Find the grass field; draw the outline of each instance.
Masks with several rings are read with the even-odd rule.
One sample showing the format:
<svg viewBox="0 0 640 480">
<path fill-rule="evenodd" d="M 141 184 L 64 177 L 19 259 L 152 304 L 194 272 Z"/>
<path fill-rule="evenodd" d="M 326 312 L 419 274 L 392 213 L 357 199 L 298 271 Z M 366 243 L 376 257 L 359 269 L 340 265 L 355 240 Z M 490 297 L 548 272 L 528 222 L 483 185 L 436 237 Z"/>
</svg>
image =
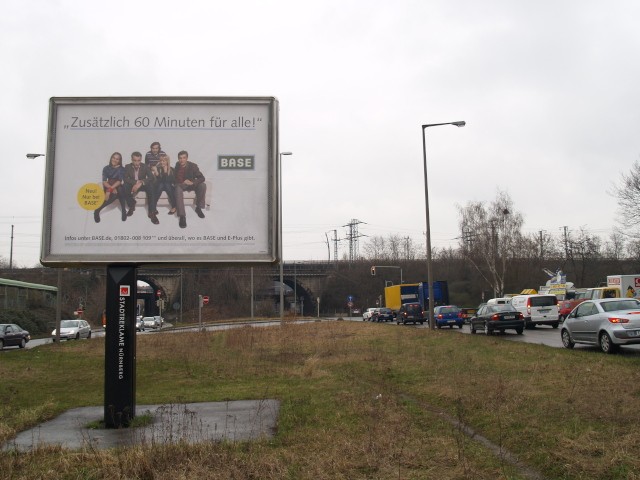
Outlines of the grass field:
<svg viewBox="0 0 640 480">
<path fill-rule="evenodd" d="M 276 437 L 248 443 L 232 442 L 167 445 L 142 445 L 127 449 L 66 451 L 56 447 L 41 448 L 31 453 L 0 453 L 0 477 L 15 479 L 453 479 L 541 478 L 558 479 L 640 479 L 639 447 L 640 357 L 633 355 L 607 356 L 594 351 L 557 349 L 488 337 L 368 323 L 337 321 L 258 328 L 244 327 L 221 332 L 139 335 L 137 355 L 137 404 L 155 404 L 275 398 L 282 402 Z M 103 338 L 0 354 L 0 441 L 5 442 L 18 432 L 49 419 L 70 408 L 103 404 L 104 347 Z"/>
</svg>

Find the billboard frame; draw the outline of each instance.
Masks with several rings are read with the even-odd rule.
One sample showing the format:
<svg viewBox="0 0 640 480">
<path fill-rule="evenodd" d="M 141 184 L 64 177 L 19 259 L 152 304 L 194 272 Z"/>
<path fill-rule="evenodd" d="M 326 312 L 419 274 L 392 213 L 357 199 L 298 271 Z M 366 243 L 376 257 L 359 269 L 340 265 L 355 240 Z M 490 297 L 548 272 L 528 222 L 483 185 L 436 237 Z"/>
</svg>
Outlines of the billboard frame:
<svg viewBox="0 0 640 480">
<path fill-rule="evenodd" d="M 243 264 L 259 265 L 279 263 L 282 230 L 279 215 L 281 211 L 279 149 L 279 106 L 276 97 L 54 97 L 50 98 L 41 251 L 40 262 L 48 267 L 102 266 L 118 263 L 152 266 L 190 266 Z M 69 182 L 75 174 L 71 161 L 84 164 L 86 160 L 77 153 L 83 142 L 90 144 L 88 138 L 105 139 L 104 144 L 118 135 L 154 139 L 161 134 L 171 138 L 182 138 L 187 135 L 208 147 L 218 141 L 239 145 L 236 150 L 212 153 L 206 164 L 208 171 L 221 172 L 220 158 L 238 153 L 253 159 L 255 164 L 252 180 L 259 188 L 243 190 L 241 181 L 232 179 L 229 183 L 236 185 L 234 192 L 248 203 L 253 202 L 254 222 L 237 220 L 240 231 L 254 224 L 260 241 L 234 244 L 230 242 L 216 246 L 214 241 L 207 243 L 208 235 L 197 237 L 202 243 L 181 245 L 164 248 L 164 244 L 147 244 L 142 240 L 135 240 L 119 248 L 102 241 L 96 241 L 96 248 L 91 250 L 90 241 L 73 243 L 74 235 L 61 235 L 60 219 L 67 221 L 68 212 L 87 217 L 87 212 L 76 213 L 77 205 L 70 205 L 70 193 L 65 192 L 65 203 L 61 201 L 62 184 L 74 194 L 81 181 Z M 161 126 L 155 129 L 134 125 L 133 116 L 127 119 L 128 128 L 122 128 L 122 119 L 131 113 L 134 108 L 172 118 L 173 114 L 222 112 L 221 117 L 256 111 L 260 121 L 252 129 L 247 122 L 245 128 L 214 128 L 213 115 L 206 119 L 206 128 L 193 128 L 195 121 L 181 129 Z M 87 116 L 87 128 L 69 129 L 64 115 L 93 108 L 98 112 L 112 111 L 121 113 L 122 117 Z M 162 226 L 144 224 L 142 213 L 136 213 L 137 228 L 161 233 L 171 232 L 180 233 L 177 222 L 161 218 Z M 207 220 L 188 219 L 193 228 L 215 228 L 222 218 L 233 225 L 233 214 L 218 213 L 218 219 L 207 213 Z M 86 234 L 81 238 L 100 237 L 91 230 L 104 227 L 93 224 L 91 218 L 75 229 Z M 116 232 L 126 226 L 123 207 L 122 222 L 109 219 Z M 225 202 L 234 200 L 217 198 L 216 209 L 227 211 Z M 92 137 L 78 135 L 73 138 L 70 132 L 87 131 Z M 123 166 L 127 161 L 131 148 L 121 153 Z M 143 155 L 148 142 L 136 142 Z M 171 164 L 179 158 L 172 150 Z M 66 156 L 60 152 L 72 151 L 76 154 Z M 234 175 L 228 168 L 221 175 Z M 83 206 L 90 214 L 92 207 Z M 106 127 L 99 125 L 104 120 Z"/>
</svg>

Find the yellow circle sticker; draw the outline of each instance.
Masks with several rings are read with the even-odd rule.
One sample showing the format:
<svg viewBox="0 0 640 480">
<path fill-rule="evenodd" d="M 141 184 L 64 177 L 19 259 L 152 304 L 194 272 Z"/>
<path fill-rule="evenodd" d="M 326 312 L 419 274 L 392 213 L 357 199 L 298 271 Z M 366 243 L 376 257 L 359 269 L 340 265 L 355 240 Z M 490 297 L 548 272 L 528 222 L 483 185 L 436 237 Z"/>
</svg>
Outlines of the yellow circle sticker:
<svg viewBox="0 0 640 480">
<path fill-rule="evenodd" d="M 92 183 L 87 183 L 80 188 L 77 195 L 77 201 L 82 208 L 88 210 L 96 210 L 104 203 L 105 197 L 104 190 L 100 184 Z"/>
</svg>

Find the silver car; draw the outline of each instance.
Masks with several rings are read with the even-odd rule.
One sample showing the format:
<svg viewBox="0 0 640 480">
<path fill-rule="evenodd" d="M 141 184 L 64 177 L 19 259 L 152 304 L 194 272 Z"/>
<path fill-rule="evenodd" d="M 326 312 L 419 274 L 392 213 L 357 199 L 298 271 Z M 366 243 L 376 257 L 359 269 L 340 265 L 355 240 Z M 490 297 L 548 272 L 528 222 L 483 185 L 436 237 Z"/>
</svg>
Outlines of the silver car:
<svg viewBox="0 0 640 480">
<path fill-rule="evenodd" d="M 615 353 L 621 345 L 640 344 L 640 301 L 633 298 L 608 298 L 584 301 L 575 307 L 566 318 L 561 329 L 561 338 L 565 348 L 573 348 L 576 343 L 596 345 L 605 353 Z"/>
<path fill-rule="evenodd" d="M 146 317 L 143 317 L 142 321 L 144 328 L 150 328 L 154 329 L 161 328 L 162 322 L 162 320 L 160 316 L 150 316 Z"/>
<path fill-rule="evenodd" d="M 91 328 L 88 322 L 84 320 L 79 319 L 77 320 L 61 320 L 60 331 L 60 339 L 65 340 L 85 338 L 91 338 Z M 53 341 L 56 339 L 56 329 L 54 329 L 51 334 Z"/>
</svg>

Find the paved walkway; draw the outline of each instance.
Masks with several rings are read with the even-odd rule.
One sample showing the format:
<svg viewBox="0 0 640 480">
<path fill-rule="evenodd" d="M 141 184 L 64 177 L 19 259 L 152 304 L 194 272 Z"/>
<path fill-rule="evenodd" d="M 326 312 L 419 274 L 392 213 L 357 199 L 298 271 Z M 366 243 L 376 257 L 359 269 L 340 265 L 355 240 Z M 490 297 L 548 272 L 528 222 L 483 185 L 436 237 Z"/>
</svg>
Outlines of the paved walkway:
<svg viewBox="0 0 640 480">
<path fill-rule="evenodd" d="M 39 446 L 58 445 L 70 449 L 96 448 L 103 449 L 133 445 L 147 445 L 170 444 L 179 442 L 200 443 L 210 441 L 243 441 L 273 436 L 276 430 L 280 401 L 267 399 L 263 400 L 157 405 L 136 405 L 136 412 L 139 417 L 148 413 L 152 416 L 152 423 L 143 427 L 120 429 L 88 429 L 87 425 L 103 420 L 104 407 L 85 407 L 72 409 L 49 421 L 19 434 L 3 446 L 4 450 L 28 451 Z"/>
</svg>

